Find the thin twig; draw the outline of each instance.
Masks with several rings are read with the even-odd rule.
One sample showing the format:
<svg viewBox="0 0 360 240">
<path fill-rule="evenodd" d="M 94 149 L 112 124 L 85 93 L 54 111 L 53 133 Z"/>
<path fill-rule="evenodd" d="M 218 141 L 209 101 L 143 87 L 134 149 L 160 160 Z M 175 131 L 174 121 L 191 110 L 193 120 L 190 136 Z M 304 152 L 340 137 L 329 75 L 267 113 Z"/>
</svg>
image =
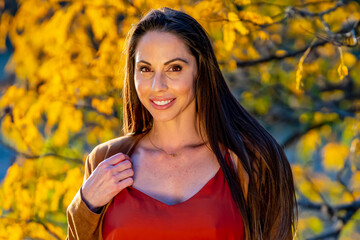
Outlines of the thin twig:
<svg viewBox="0 0 360 240">
<path fill-rule="evenodd" d="M 273 55 L 268 57 L 262 58 L 256 60 L 242 61 L 237 61 L 237 67 L 244 67 L 257 65 L 263 63 L 269 62 L 275 60 L 273 61 L 277 61 L 285 59 L 290 57 L 294 57 L 298 55 L 302 54 L 307 50 L 309 46 L 305 46 L 305 47 L 299 50 L 291 52 L 281 56 Z M 325 45 L 328 42 L 326 41 L 319 41 L 315 43 L 314 43 L 312 47 L 312 49 Z"/>
</svg>

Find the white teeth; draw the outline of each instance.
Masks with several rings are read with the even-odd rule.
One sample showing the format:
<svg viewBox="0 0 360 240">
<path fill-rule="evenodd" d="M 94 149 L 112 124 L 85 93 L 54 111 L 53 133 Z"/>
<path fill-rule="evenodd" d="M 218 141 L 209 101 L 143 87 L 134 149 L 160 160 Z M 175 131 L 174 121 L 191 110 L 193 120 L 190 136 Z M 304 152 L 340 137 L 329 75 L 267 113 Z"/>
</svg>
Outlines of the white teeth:
<svg viewBox="0 0 360 240">
<path fill-rule="evenodd" d="M 171 102 L 171 100 L 166 100 L 168 101 L 154 101 L 155 104 L 163 106 L 161 105 L 165 105 Z"/>
</svg>

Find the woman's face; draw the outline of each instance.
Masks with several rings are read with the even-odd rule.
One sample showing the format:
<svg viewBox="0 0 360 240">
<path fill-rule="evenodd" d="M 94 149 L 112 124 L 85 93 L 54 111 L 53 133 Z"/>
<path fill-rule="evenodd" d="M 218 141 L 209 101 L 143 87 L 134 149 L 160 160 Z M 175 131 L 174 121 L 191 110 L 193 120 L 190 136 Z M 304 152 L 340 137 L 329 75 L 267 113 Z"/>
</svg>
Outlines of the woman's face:
<svg viewBox="0 0 360 240">
<path fill-rule="evenodd" d="M 134 77 L 136 90 L 140 100 L 153 117 L 154 121 L 170 121 L 189 114 L 195 115 L 194 86 L 194 80 L 197 70 L 196 60 L 182 40 L 175 35 L 170 33 L 153 31 L 145 34 L 139 41 L 135 51 L 135 72 Z"/>
</svg>

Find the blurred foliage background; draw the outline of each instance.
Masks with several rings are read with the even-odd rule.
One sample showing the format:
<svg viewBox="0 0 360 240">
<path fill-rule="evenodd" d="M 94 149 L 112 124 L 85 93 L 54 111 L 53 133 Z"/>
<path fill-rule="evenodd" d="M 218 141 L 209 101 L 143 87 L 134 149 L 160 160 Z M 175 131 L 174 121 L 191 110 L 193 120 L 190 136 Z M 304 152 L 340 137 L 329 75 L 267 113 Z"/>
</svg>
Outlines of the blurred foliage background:
<svg viewBox="0 0 360 240">
<path fill-rule="evenodd" d="M 1 146 L 11 152 L 14 156 L 1 183 L 0 190 L 0 239 L 64 239 L 66 235 L 66 208 L 82 184 L 84 159 L 97 144 L 122 135 L 122 107 L 121 90 L 123 86 L 123 50 L 126 33 L 150 9 L 166 6 L 184 11 L 196 18 L 207 30 L 212 40 L 219 62 L 232 90 L 243 106 L 255 116 L 277 139 L 285 149 L 293 168 L 299 207 L 299 218 L 296 239 L 360 239 L 360 106 L 360 0 L 196 0 L 165 0 L 157 1 L 135 0 L 76 0 L 70 1 L 48 0 L 0 0 L 0 83 L 1 93 L 0 102 Z"/>
</svg>

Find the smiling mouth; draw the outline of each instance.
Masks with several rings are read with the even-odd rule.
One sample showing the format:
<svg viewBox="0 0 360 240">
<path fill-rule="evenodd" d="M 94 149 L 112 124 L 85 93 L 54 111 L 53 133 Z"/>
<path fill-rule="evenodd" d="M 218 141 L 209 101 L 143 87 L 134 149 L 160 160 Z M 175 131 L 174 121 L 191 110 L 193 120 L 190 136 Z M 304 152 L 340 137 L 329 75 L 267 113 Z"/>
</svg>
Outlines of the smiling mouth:
<svg viewBox="0 0 360 240">
<path fill-rule="evenodd" d="M 167 100 L 165 101 L 152 101 L 157 105 L 162 106 L 167 104 L 171 102 L 173 100 Z"/>
<path fill-rule="evenodd" d="M 150 101 L 152 105 L 155 109 L 161 110 L 165 110 L 172 106 L 174 103 L 176 99 L 177 98 L 172 98 L 174 99 L 150 99 Z"/>
</svg>

